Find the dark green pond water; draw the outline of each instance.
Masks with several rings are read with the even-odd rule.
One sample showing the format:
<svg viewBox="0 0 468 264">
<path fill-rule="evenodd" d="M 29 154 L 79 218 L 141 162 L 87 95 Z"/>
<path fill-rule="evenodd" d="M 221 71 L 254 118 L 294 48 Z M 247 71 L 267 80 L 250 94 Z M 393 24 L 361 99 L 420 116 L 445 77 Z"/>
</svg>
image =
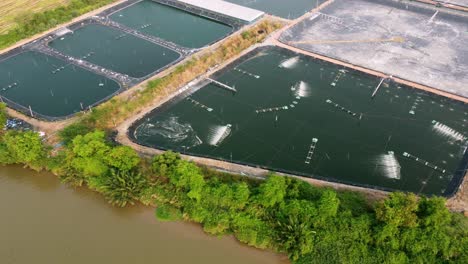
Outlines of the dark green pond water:
<svg viewBox="0 0 468 264">
<path fill-rule="evenodd" d="M 90 62 L 123 74 L 138 78 L 144 77 L 178 59 L 179 54 L 169 49 L 136 37 L 132 35 L 128 35 L 118 30 L 98 24 L 91 24 L 80 28 L 73 33 L 52 41 L 49 45 L 65 54 L 78 58 L 90 55 L 85 59 Z"/>
<path fill-rule="evenodd" d="M 190 48 L 200 48 L 229 34 L 233 30 L 230 26 L 174 8 L 156 3 L 150 0 L 146 0 L 133 5 L 113 14 L 110 18 L 115 21 L 137 30 L 172 42 Z"/>
<path fill-rule="evenodd" d="M 82 264 L 86 263 L 139 264 L 155 263 L 174 264 L 199 263 L 210 264 L 239 264 L 287 264 L 286 257 L 242 245 L 231 237 L 218 238 L 205 234 L 199 225 L 180 222 L 163 223 L 155 220 L 153 208 L 138 206 L 123 208 L 113 208 L 98 194 L 82 188 L 74 189 L 61 184 L 57 177 L 46 173 L 37 173 L 17 167 L 0 167 L 0 209 L 2 214 L 0 218 L 0 264 Z"/>
<path fill-rule="evenodd" d="M 40 53 L 32 52 L 25 52 L 0 62 L 0 95 L 21 105 L 27 108 L 31 106 L 32 110 L 41 114 L 53 117 L 61 117 L 81 111 L 80 103 L 83 103 L 84 107 L 95 103 L 109 95 L 119 90 L 119 85 L 115 82 L 102 76 L 100 76 L 76 66 L 70 65 L 63 61 Z M 61 71 L 54 74 L 51 72 L 63 66 L 64 67 Z"/>
<path fill-rule="evenodd" d="M 267 13 L 288 19 L 294 19 L 299 17 L 303 15 L 317 6 L 326 1 L 327 0 L 226 0 L 226 1 L 245 6 L 255 9 L 263 11 Z"/>
<path fill-rule="evenodd" d="M 368 185 L 428 194 L 444 194 L 458 167 L 467 147 L 468 112 L 465 105 L 391 83 L 382 85 L 374 99 L 370 97 L 381 79 L 343 70 L 334 65 L 326 64 L 292 54 L 276 48 L 271 48 L 263 51 L 234 68 L 226 71 L 217 78 L 220 82 L 233 86 L 239 91 L 235 94 L 211 83 L 186 98 L 158 109 L 135 126 L 131 133 L 140 144 L 210 157 L 304 175 L 317 176 L 353 184 Z M 268 107 L 281 109 L 264 112 Z M 318 139 L 313 148 L 313 138 Z M 415 156 L 406 157 L 405 152 Z"/>
</svg>

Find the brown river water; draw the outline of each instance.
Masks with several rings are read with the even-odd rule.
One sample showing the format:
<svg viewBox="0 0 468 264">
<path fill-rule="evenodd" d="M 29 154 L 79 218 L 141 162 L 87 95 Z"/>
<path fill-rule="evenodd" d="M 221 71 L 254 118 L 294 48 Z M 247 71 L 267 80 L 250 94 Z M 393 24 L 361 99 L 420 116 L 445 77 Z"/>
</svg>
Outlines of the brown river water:
<svg viewBox="0 0 468 264">
<path fill-rule="evenodd" d="M 18 167 L 0 167 L 0 263 L 5 264 L 34 263 L 38 264 L 69 263 L 115 263 L 169 263 L 238 264 L 284 264 L 288 262 L 285 256 L 244 246 L 231 237 L 218 238 L 205 234 L 199 225 L 181 222 L 162 223 L 154 219 L 154 209 L 141 206 L 121 209 L 110 207 L 100 195 L 86 189 L 74 189 L 61 184 L 56 176 L 46 173 L 37 173 Z"/>
</svg>

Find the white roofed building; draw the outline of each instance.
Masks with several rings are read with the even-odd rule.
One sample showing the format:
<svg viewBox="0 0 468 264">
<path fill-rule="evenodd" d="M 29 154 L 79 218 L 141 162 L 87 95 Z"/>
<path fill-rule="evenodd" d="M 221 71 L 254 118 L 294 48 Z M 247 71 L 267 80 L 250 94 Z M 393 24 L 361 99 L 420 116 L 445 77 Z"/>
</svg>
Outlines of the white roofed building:
<svg viewBox="0 0 468 264">
<path fill-rule="evenodd" d="M 263 16 L 264 12 L 260 11 L 250 8 L 238 5 L 228 2 L 220 0 L 178 0 L 178 2 L 195 7 L 206 10 L 211 12 L 216 13 L 236 19 L 240 20 L 245 23 L 250 23 L 254 22 Z"/>
</svg>

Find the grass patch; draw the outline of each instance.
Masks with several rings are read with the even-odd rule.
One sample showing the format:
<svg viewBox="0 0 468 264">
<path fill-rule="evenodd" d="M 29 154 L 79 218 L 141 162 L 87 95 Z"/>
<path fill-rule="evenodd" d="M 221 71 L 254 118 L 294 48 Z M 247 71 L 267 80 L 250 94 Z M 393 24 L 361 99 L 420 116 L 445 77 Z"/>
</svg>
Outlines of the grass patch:
<svg viewBox="0 0 468 264">
<path fill-rule="evenodd" d="M 70 3 L 70 0 L 8 0 L 3 0 L 0 4 L 0 34 L 4 34 L 22 22 L 26 20 L 26 17 L 31 16 L 35 13 L 47 11 Z"/>
<path fill-rule="evenodd" d="M 182 220 L 182 215 L 181 211 L 177 208 L 167 204 L 161 204 L 163 205 L 158 206 L 155 212 L 156 219 L 163 222 L 177 221 Z"/>
<path fill-rule="evenodd" d="M 43 32 L 58 25 L 71 20 L 76 17 L 113 2 L 115 0 L 35 0 L 31 1 L 21 0 L 7 0 L 0 3 L 0 49 L 5 48 L 21 40 L 32 36 L 38 33 Z"/>
</svg>

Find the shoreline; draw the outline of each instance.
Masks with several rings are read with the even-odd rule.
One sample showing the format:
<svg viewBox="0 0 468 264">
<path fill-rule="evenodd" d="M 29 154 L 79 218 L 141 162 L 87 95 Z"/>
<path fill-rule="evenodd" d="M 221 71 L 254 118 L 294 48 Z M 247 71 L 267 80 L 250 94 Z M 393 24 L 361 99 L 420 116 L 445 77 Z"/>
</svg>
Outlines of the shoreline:
<svg viewBox="0 0 468 264">
<path fill-rule="evenodd" d="M 185 241 L 195 249 L 198 244 L 192 241 L 208 241 L 200 248 L 208 254 L 212 248 L 213 243 L 222 243 L 220 247 L 228 252 L 235 251 L 238 257 L 255 260 L 260 259 L 265 261 L 261 263 L 290 264 L 286 255 L 272 251 L 253 247 L 239 241 L 232 235 L 226 235 L 221 238 L 205 233 L 201 224 L 188 221 L 161 222 L 154 216 L 155 206 L 147 206 L 141 203 L 123 208 L 113 207 L 107 202 L 101 194 L 86 187 L 73 188 L 62 183 L 56 175 L 47 171 L 39 172 L 16 165 L 0 166 L 0 179 L 4 179 L 7 186 L 11 183 L 17 194 L 24 198 L 19 201 L 28 205 L 41 202 L 35 201 L 29 202 L 30 196 L 40 195 L 40 198 L 57 200 L 55 196 L 60 202 L 48 204 L 51 210 L 65 206 L 70 202 L 76 202 L 77 207 L 65 211 L 76 210 L 81 212 L 85 221 L 80 224 L 89 225 L 86 219 L 93 218 L 97 215 L 110 215 L 109 220 L 114 219 L 113 224 L 119 224 L 119 219 L 124 218 L 131 221 L 124 225 L 146 225 L 142 230 L 149 228 L 155 232 L 160 232 L 160 227 L 167 231 L 162 235 L 178 240 L 182 243 Z M 59 223 L 63 220 L 66 224 L 62 226 L 49 225 L 45 227 L 52 230 L 56 228 L 67 228 L 73 217 L 69 216 L 64 219 L 60 218 Z M 48 215 L 47 211 L 43 214 L 39 214 L 38 221 L 31 226 L 38 226 L 47 222 Z M 14 230 L 26 230 L 22 226 L 13 224 L 13 227 L 3 226 Z M 12 213 L 18 211 L 19 207 L 12 206 L 5 209 L 11 209 Z M 83 211 L 83 208 L 89 208 L 90 204 L 93 214 Z M 23 189 L 29 190 L 29 187 L 34 187 L 33 190 L 21 195 Z M 201 255 L 200 259 L 211 259 L 210 255 Z M 73 236 L 78 238 L 86 239 L 86 234 Z M 54 240 L 44 239 L 45 244 L 54 243 Z M 52 237 L 66 235 L 59 232 L 53 234 Z M 17 242 L 6 246 L 12 246 L 19 249 Z M 128 252 L 135 252 L 136 248 L 130 247 Z M 15 195 L 4 191 L 3 196 Z M 27 236 L 26 232 L 19 232 L 19 235 Z M 206 261 L 206 263 L 218 263 L 213 261 Z M 10 200 L 6 200 L 5 204 L 10 204 Z M 70 257 L 63 253 L 63 258 Z M 49 262 L 42 262 L 38 259 L 39 263 L 51 263 Z M 104 250 L 106 255 L 111 253 Z M 159 242 L 158 238 L 152 241 Z M 4 222 L 9 223 L 8 218 Z M 148 239 L 149 236 L 142 236 Z M 248 257 L 243 257 L 246 253 Z"/>
<path fill-rule="evenodd" d="M 269 34 L 263 42 L 252 45 L 238 54 L 214 67 L 205 73 L 197 76 L 196 79 L 206 77 L 218 71 L 258 47 L 271 45 L 335 64 L 343 66 L 378 77 L 389 77 L 383 73 L 303 50 L 281 43 L 278 39 L 283 32 L 301 22 L 312 13 L 318 11 L 331 4 L 334 0 L 328 0 L 297 19 L 291 21 L 285 26 Z M 132 141 L 128 136 L 128 130 L 132 124 L 179 94 L 181 86 L 170 92 L 166 91 L 156 95 L 148 105 L 138 110 L 135 114 L 114 126 L 117 131 L 117 141 L 134 149 L 143 154 L 159 154 L 164 151 L 142 146 Z M 119 94 L 113 97 L 129 101 L 139 92 L 145 88 L 149 82 L 171 74 L 177 67 L 193 59 L 212 52 L 218 47 L 244 31 L 257 25 L 262 21 L 269 19 L 277 22 L 273 16 L 265 15 L 265 17 L 253 24 L 245 26 L 222 40 L 210 45 L 195 53 L 188 56 L 176 64 Z M 268 170 L 207 158 L 183 155 L 184 158 L 206 166 L 225 170 L 236 173 L 246 173 L 252 175 L 263 176 L 269 172 Z M 48 134 L 48 139 L 54 136 L 56 132 L 82 118 L 80 114 L 66 120 L 53 122 L 39 120 L 25 115 L 8 107 L 8 112 L 11 116 L 25 120 Z M 387 196 L 390 192 L 333 182 L 300 176 L 277 173 L 281 175 L 298 178 L 317 186 L 327 186 L 338 190 L 342 189 L 361 192 L 367 196 L 379 199 Z M 0 54 L 18 47 L 37 38 L 48 34 L 62 27 L 72 24 L 125 2 L 125 0 L 120 0 L 87 13 L 68 22 L 19 42 L 1 51 Z M 468 103 L 468 98 L 463 97 L 399 78 L 393 77 L 396 82 L 418 89 L 466 103 Z M 465 190 L 468 184 L 465 176 L 463 181 L 455 195 L 447 200 L 451 207 L 464 211 L 468 210 L 468 198 Z"/>
</svg>

